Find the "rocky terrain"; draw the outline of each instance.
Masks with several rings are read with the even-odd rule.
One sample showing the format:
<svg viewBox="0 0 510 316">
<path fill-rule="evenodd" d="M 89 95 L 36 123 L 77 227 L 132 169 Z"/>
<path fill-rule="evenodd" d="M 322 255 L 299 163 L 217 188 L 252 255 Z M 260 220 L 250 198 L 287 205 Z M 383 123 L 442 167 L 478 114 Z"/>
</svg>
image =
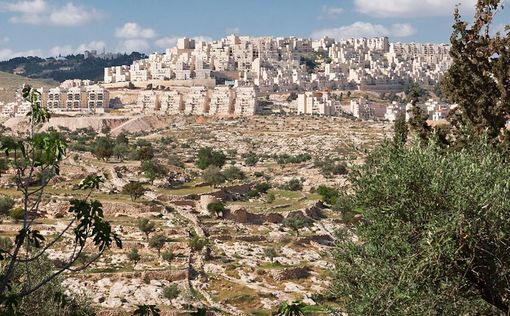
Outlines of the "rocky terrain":
<svg viewBox="0 0 510 316">
<path fill-rule="evenodd" d="M 104 315 L 125 315 L 141 304 L 157 305 L 164 315 L 180 315 L 204 307 L 217 314 L 238 315 L 268 315 L 283 301 L 300 300 L 310 306 L 317 305 L 328 286 L 332 262 L 331 253 L 336 228 L 343 224 L 342 214 L 332 210 L 315 190 L 321 184 L 348 191 L 347 175 L 324 174 L 315 161 L 327 157 L 344 164 L 349 170 L 361 162 L 368 151 L 387 137 L 391 129 L 389 124 L 355 121 L 339 118 L 259 116 L 250 118 L 217 120 L 210 118 L 182 117 L 139 117 L 111 125 L 108 131 L 113 137 L 127 132 L 130 145 L 139 142 L 151 143 L 156 159 L 166 166 L 167 174 L 151 182 L 140 170 L 140 161 L 131 158 L 119 159 L 113 157 L 106 161 L 96 159 L 90 152 L 71 149 L 62 165 L 61 175 L 52 181 L 46 192 L 36 227 L 46 236 L 61 231 L 68 215 L 69 200 L 81 194 L 72 189 L 81 178 L 92 173 L 104 176 L 106 180 L 100 192 L 92 194 L 103 203 L 105 215 L 123 239 L 124 249 L 112 249 L 82 273 L 65 276 L 65 285 L 70 293 L 86 297 Z M 223 170 L 234 165 L 245 174 L 244 178 L 211 185 L 202 178 L 202 171 L 196 167 L 197 152 L 205 146 L 224 153 L 227 160 Z M 137 226 L 140 219 L 147 219 L 155 225 L 150 237 L 161 234 L 167 238 L 159 253 Z M 134 200 L 122 192 L 125 185 L 132 181 L 142 182 L 147 190 L 141 198 Z M 20 198 L 7 177 L 0 177 L 0 194 Z M 6 217 L 0 225 L 1 236 L 13 236 L 18 226 Z M 64 239 L 48 257 L 57 263 L 69 250 Z M 211 214 L 207 207 L 213 202 L 222 202 L 226 209 L 221 215 Z M 271 188 L 264 194 L 250 195 L 256 184 L 270 182 Z M 307 224 L 294 230 L 286 224 L 288 219 L 297 217 Z M 296 162 L 281 161 L 283 155 L 294 156 L 308 154 L 310 158 Z M 284 186 L 292 179 L 299 179 L 302 186 L 297 191 Z M 127 254 L 136 248 L 141 256 L 139 262 L 133 262 Z M 106 126 L 92 121 L 88 126 L 98 132 Z M 67 121 L 56 118 L 51 126 L 56 129 Z M 248 162 L 249 155 L 258 157 L 255 163 Z M 12 123 L 8 126 L 15 130 L 22 125 Z M 183 164 L 169 163 L 176 158 Z M 169 288 L 174 289 L 173 295 L 168 294 Z M 173 253 L 171 259 L 163 254 Z M 68 127 L 61 130 L 70 134 Z"/>
</svg>

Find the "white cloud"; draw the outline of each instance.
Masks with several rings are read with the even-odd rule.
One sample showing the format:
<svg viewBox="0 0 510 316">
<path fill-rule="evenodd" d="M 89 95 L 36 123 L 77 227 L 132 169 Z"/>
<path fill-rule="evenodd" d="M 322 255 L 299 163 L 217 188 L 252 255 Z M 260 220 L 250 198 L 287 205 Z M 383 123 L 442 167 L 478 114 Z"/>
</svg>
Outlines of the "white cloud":
<svg viewBox="0 0 510 316">
<path fill-rule="evenodd" d="M 211 42 L 214 40 L 211 37 L 207 36 L 196 36 L 191 38 L 193 39 L 197 42 Z"/>
<path fill-rule="evenodd" d="M 176 46 L 177 42 L 180 37 L 174 36 L 170 36 L 168 37 L 163 37 L 156 40 L 154 44 L 158 47 L 163 48 L 171 48 Z M 191 38 L 195 40 L 195 41 L 200 42 L 210 42 L 214 40 L 210 37 L 206 36 L 196 36 Z"/>
<path fill-rule="evenodd" d="M 139 52 L 148 50 L 150 47 L 149 43 L 144 39 L 125 39 L 118 48 L 117 50 L 120 52 L 130 52 L 137 51 Z"/>
<path fill-rule="evenodd" d="M 0 11 L 4 11 L 11 12 L 28 14 L 33 13 L 31 14 L 36 14 L 45 12 L 48 8 L 47 4 L 46 4 L 45 0 L 24 0 L 26 1 L 9 2 L 11 3 L 3 2 L 0 3 Z"/>
<path fill-rule="evenodd" d="M 238 27 L 229 27 L 225 29 L 225 33 L 229 35 L 234 34 L 239 34 L 240 32 L 240 28 Z"/>
<path fill-rule="evenodd" d="M 322 7 L 322 14 L 316 18 L 320 20 L 331 19 L 335 18 L 339 15 L 345 12 L 344 8 L 332 6 L 324 5 Z"/>
<path fill-rule="evenodd" d="M 156 32 L 150 28 L 143 28 L 138 24 L 134 22 L 128 22 L 121 27 L 116 29 L 114 34 L 116 37 L 130 39 L 146 39 L 153 38 L 157 36 Z"/>
<path fill-rule="evenodd" d="M 175 47 L 178 39 L 178 37 L 164 37 L 155 41 L 155 45 L 162 48 L 168 48 Z"/>
<path fill-rule="evenodd" d="M 26 0 L 10 3 L 0 3 L 0 10 L 14 13 L 17 15 L 11 16 L 9 20 L 13 23 L 40 25 L 69 26 L 74 26 L 83 25 L 102 18 L 103 14 L 95 9 L 89 9 L 81 6 L 77 6 L 70 2 L 62 6 L 49 5 L 45 0 Z"/>
<path fill-rule="evenodd" d="M 356 10 L 362 13 L 378 17 L 403 17 L 408 18 L 413 17 L 436 16 L 447 16 L 452 14 L 456 4 L 461 3 L 461 11 L 466 12 L 473 12 L 477 0 L 395 0 L 355 0 L 355 4 Z"/>
<path fill-rule="evenodd" d="M 98 11 L 94 9 L 87 10 L 82 7 L 78 7 L 71 3 L 67 3 L 65 6 L 56 10 L 51 13 L 49 18 L 51 23 L 54 25 L 73 26 L 86 24 L 94 20 L 98 20 L 104 15 Z"/>
<path fill-rule="evenodd" d="M 406 37 L 414 35 L 416 33 L 416 29 L 410 24 L 406 23 L 401 23 L 403 24 L 393 24 L 390 30 L 389 36 L 399 37 Z"/>
<path fill-rule="evenodd" d="M 10 40 L 10 38 L 8 37 L 0 37 L 0 44 L 8 43 Z"/>
<path fill-rule="evenodd" d="M 366 22 L 359 22 L 359 21 L 350 25 L 316 31 L 312 34 L 312 38 L 319 39 L 327 36 L 328 37 L 338 39 L 342 39 L 364 37 L 378 37 L 382 36 L 405 37 L 410 36 L 416 33 L 416 31 L 412 25 L 406 23 L 404 24 L 394 24 L 389 28 L 379 24 L 374 24 Z"/>
<path fill-rule="evenodd" d="M 3 60 L 8 60 L 12 58 L 26 56 L 41 56 L 43 51 L 39 50 L 17 51 L 8 48 L 4 49 L 0 48 L 0 61 Z"/>
<path fill-rule="evenodd" d="M 80 44 L 79 46 L 74 47 L 70 45 L 60 46 L 54 46 L 54 47 L 50 49 L 50 55 L 52 56 L 56 56 L 61 55 L 63 56 L 71 54 L 77 54 L 82 53 L 87 50 L 101 50 L 106 47 L 106 44 L 102 41 L 92 41 L 92 42 Z"/>
</svg>

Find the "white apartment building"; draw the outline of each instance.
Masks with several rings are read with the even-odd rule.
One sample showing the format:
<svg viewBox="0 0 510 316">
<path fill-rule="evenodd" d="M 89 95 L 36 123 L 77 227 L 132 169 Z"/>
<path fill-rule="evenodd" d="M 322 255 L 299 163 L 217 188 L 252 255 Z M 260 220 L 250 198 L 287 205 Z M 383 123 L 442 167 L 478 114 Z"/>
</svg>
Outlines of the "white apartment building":
<svg viewBox="0 0 510 316">
<path fill-rule="evenodd" d="M 85 90 L 87 98 L 87 110 L 91 112 L 97 113 L 101 112 L 102 114 L 108 106 L 109 100 L 109 94 L 107 90 L 102 87 L 98 85 L 90 85 L 86 87 L 85 86 Z"/>
<path fill-rule="evenodd" d="M 329 93 L 315 92 L 306 92 L 298 95 L 298 103 L 297 114 L 319 115 L 330 116 L 335 114 L 335 105 L 333 101 L 329 97 Z"/>
<path fill-rule="evenodd" d="M 82 95 L 82 91 L 81 87 L 72 87 L 67 90 L 65 102 L 66 105 L 65 110 L 70 111 L 77 111 L 81 109 L 82 108 L 82 104 L 86 102 L 86 96 Z"/>
<path fill-rule="evenodd" d="M 234 115 L 245 116 L 252 116 L 258 112 L 257 104 L 258 105 L 256 88 L 252 86 L 245 86 L 247 87 L 240 86 L 242 87 L 237 87 L 236 92 L 236 98 L 234 110 Z"/>
<path fill-rule="evenodd" d="M 46 104 L 47 108 L 51 111 L 55 111 L 66 108 L 67 92 L 67 90 L 60 87 L 56 87 L 48 90 L 46 100 Z"/>
<path fill-rule="evenodd" d="M 106 83 L 129 82 L 131 80 L 130 73 L 130 68 L 131 67 L 123 65 L 125 66 L 119 66 L 109 67 L 105 68 L 104 73 L 104 83 Z"/>
<path fill-rule="evenodd" d="M 137 107 L 141 112 L 149 114 L 154 114 L 160 111 L 160 105 L 157 93 L 156 92 L 152 90 L 147 90 L 149 91 L 144 91 L 139 93 L 137 101 Z"/>
<path fill-rule="evenodd" d="M 205 86 L 195 86 L 190 88 L 185 102 L 184 113 L 187 114 L 192 114 L 201 115 L 209 113 L 209 102 L 208 91 Z"/>
<path fill-rule="evenodd" d="M 160 114 L 166 114 L 173 115 L 182 114 L 184 111 L 184 100 L 183 95 L 179 92 L 174 90 L 172 91 L 168 91 L 163 93 L 160 97 L 159 104 L 160 102 Z"/>
<path fill-rule="evenodd" d="M 384 118 L 389 121 L 392 122 L 396 121 L 399 115 L 405 111 L 405 107 L 401 104 L 393 100 L 392 104 L 386 107 L 386 112 Z"/>
<path fill-rule="evenodd" d="M 230 35 L 223 39 L 209 43 L 196 41 L 188 38 L 179 39 L 176 47 L 167 49 L 165 54 L 152 54 L 146 59 L 135 61 L 126 73 L 126 66 L 105 68 L 105 82 L 144 81 L 153 79 L 164 80 L 196 80 L 210 79 L 213 72 L 237 72 L 240 86 L 255 86 L 262 92 L 306 91 L 330 89 L 352 89 L 385 91 L 400 90 L 411 82 L 418 82 L 425 85 L 434 85 L 451 65 L 448 45 L 441 44 L 389 43 L 388 37 L 350 39 L 338 41 L 327 37 L 319 40 L 303 39 L 294 37 L 280 38 Z M 321 53 L 328 57 L 318 59 L 323 63 L 314 69 L 308 69 L 309 65 L 303 58 L 313 51 Z M 317 71 L 325 68 L 325 72 Z"/>
<path fill-rule="evenodd" d="M 368 102 L 365 98 L 361 98 L 357 100 L 351 100 L 350 105 L 350 109 L 353 116 L 360 119 L 367 120 L 375 119 L 375 112 L 373 107 Z"/>
<path fill-rule="evenodd" d="M 217 86 L 213 91 L 210 103 L 210 115 L 228 115 L 233 113 L 235 101 L 235 94 L 232 88 L 228 86 Z"/>
</svg>

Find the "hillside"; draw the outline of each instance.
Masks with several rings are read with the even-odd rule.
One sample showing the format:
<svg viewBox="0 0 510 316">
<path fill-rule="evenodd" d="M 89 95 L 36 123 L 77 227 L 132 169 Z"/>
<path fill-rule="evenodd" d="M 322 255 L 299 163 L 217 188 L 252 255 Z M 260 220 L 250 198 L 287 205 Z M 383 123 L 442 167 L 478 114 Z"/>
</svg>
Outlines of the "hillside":
<svg viewBox="0 0 510 316">
<path fill-rule="evenodd" d="M 46 87 L 44 88 L 54 87 L 59 85 L 59 83 L 51 79 L 33 79 L 0 71 L 0 102 L 11 102 L 15 100 L 15 92 L 17 88 L 24 84 L 28 84 L 37 87 Z"/>
<path fill-rule="evenodd" d="M 116 55 L 109 59 L 96 57 L 85 58 L 83 54 L 65 56 L 57 58 L 23 57 L 19 57 L 6 61 L 0 62 L 0 71 L 18 74 L 31 78 L 46 78 L 55 80 L 61 82 L 70 79 L 85 79 L 97 81 L 103 80 L 104 72 L 104 68 L 112 66 L 127 65 L 131 64 L 134 60 L 138 60 L 147 57 L 143 54 L 134 52 L 133 53 Z"/>
</svg>

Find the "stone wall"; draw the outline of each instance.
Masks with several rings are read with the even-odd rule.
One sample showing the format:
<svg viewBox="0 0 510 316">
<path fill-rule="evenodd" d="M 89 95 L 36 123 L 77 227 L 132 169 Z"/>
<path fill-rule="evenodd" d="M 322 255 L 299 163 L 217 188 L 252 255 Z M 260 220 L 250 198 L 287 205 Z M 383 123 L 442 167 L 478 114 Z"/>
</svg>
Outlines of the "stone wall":
<svg viewBox="0 0 510 316">
<path fill-rule="evenodd" d="M 287 268 L 289 269 L 277 270 L 272 272 L 272 276 L 275 281 L 281 281 L 298 279 L 307 278 L 310 274 L 309 270 L 306 268 Z"/>
</svg>

